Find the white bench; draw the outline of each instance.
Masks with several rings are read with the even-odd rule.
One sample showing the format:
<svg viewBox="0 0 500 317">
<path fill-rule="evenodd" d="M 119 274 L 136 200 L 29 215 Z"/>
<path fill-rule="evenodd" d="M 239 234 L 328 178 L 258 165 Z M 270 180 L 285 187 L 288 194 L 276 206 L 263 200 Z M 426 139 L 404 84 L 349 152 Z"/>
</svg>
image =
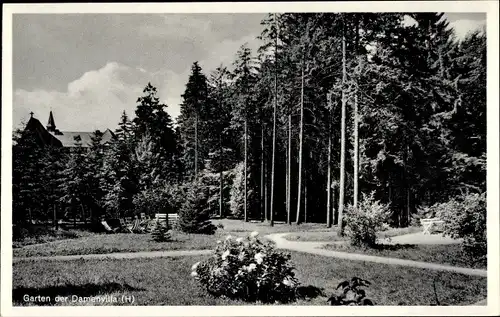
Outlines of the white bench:
<svg viewBox="0 0 500 317">
<path fill-rule="evenodd" d="M 166 222 L 167 220 L 167 215 L 168 215 L 168 225 L 171 227 L 175 225 L 178 221 L 178 214 L 176 213 L 174 214 L 159 214 L 155 214 L 155 219 L 158 221 Z"/>
<path fill-rule="evenodd" d="M 444 223 L 444 221 L 439 219 L 440 218 L 429 218 L 425 219 L 422 219 L 420 220 L 421 224 L 423 227 L 423 234 L 431 234 L 431 230 L 434 225 L 436 225 Z"/>
</svg>

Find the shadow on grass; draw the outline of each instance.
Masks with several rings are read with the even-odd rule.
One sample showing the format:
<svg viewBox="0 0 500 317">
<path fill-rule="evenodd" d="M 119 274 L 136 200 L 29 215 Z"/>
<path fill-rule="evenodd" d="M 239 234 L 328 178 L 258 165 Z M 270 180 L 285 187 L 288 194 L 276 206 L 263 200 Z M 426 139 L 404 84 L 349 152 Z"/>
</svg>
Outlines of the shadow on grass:
<svg viewBox="0 0 500 317">
<path fill-rule="evenodd" d="M 415 244 L 375 244 L 377 245 L 373 246 L 373 249 L 382 251 L 384 250 L 395 251 L 402 250 L 413 249 L 417 248 L 417 245 Z"/>
<path fill-rule="evenodd" d="M 312 285 L 307 285 L 309 286 L 299 286 L 296 291 L 297 296 L 299 299 L 310 300 L 315 298 L 319 296 L 326 296 L 323 289 Z"/>
<path fill-rule="evenodd" d="M 52 286 L 40 288 L 29 288 L 21 287 L 13 289 L 13 304 L 20 304 L 35 303 L 32 301 L 26 300 L 27 295 L 28 296 L 38 297 L 37 296 L 50 298 L 50 301 L 43 302 L 41 301 L 36 301 L 36 304 L 41 305 L 55 305 L 55 298 L 59 296 L 64 297 L 69 296 L 70 298 L 75 295 L 79 297 L 85 297 L 101 295 L 117 292 L 144 291 L 144 289 L 133 287 L 127 284 L 121 284 L 113 282 L 111 283 L 106 283 L 98 284 L 90 283 L 79 285 L 73 285 L 69 284 L 57 286 Z"/>
</svg>

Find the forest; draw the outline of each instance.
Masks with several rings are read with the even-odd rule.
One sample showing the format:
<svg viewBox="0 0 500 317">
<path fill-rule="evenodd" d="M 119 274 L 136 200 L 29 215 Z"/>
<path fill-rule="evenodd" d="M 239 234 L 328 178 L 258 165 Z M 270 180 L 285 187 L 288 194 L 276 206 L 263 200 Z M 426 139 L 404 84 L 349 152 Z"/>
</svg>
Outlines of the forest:
<svg viewBox="0 0 500 317">
<path fill-rule="evenodd" d="M 96 130 L 90 149 L 78 147 L 69 153 L 51 146 L 40 147 L 35 140 L 36 136 L 20 129 L 14 133 L 13 158 L 13 222 L 21 224 L 33 219 L 46 220 L 77 217 L 92 220 L 102 217 L 119 218 L 144 213 L 151 215 L 165 212 L 215 217 L 290 223 L 318 222 L 330 226 L 340 223 L 348 206 L 355 208 L 368 195 L 390 207 L 390 225 L 400 227 L 408 226 L 432 206 L 472 193 L 486 194 L 486 35 L 479 31 L 471 32 L 463 39 L 458 39 L 442 13 L 281 13 L 268 15 L 262 22 L 261 47 L 254 52 L 245 44 L 238 51 L 232 65 L 221 65 L 213 72 L 205 73 L 198 62 L 194 62 L 182 96 L 181 115 L 174 120 L 167 111 L 168 106 L 159 100 L 157 89 L 148 82 L 138 99 L 134 116 L 123 111 L 113 141 L 101 145 L 102 132 Z"/>
</svg>

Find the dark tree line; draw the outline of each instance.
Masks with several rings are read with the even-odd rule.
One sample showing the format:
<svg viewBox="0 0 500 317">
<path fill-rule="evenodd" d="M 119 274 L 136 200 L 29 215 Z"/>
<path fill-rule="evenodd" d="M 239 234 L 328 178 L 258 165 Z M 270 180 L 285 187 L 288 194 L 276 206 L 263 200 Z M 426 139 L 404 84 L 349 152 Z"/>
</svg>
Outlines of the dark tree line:
<svg viewBox="0 0 500 317">
<path fill-rule="evenodd" d="M 136 117 L 131 121 L 124 112 L 115 139 L 106 146 L 100 145 L 98 132 L 89 150 L 75 150 L 70 155 L 53 150 L 30 150 L 37 145 L 25 140 L 14 147 L 14 210 L 18 220 L 36 216 L 49 218 L 55 203 L 79 208 L 95 217 L 109 212 L 119 216 L 167 209 L 174 212 L 191 196 L 194 211 L 223 217 L 293 222 L 326 222 L 328 226 L 339 222 L 347 204 L 357 205 L 361 193 L 374 193 L 377 200 L 390 204 L 393 225 L 406 226 L 420 207 L 447 201 L 465 192 L 486 192 L 486 35 L 475 31 L 462 40 L 457 40 L 442 13 L 408 13 L 417 23 L 403 24 L 405 14 L 337 13 L 286 13 L 270 15 L 262 21 L 261 48 L 254 53 L 244 44 L 237 53 L 233 65 L 222 66 L 207 75 L 195 61 L 182 98 L 181 113 L 175 124 L 156 95 L 156 89 L 149 84 L 137 102 Z"/>
</svg>

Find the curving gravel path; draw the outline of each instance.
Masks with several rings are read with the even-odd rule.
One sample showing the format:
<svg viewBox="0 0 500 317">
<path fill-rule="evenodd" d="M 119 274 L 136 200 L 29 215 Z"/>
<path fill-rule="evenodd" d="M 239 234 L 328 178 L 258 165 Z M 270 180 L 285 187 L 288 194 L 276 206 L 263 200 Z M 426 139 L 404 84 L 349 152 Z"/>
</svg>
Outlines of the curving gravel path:
<svg viewBox="0 0 500 317">
<path fill-rule="evenodd" d="M 409 260 L 395 258 L 374 256 L 362 254 L 344 252 L 322 249 L 324 245 L 329 244 L 329 242 L 303 242 L 286 240 L 284 237 L 290 233 L 280 233 L 264 236 L 268 239 L 274 242 L 277 248 L 319 255 L 328 257 L 332 257 L 350 260 L 354 260 L 372 262 L 394 265 L 398 265 L 443 271 L 449 271 L 469 275 L 481 276 L 486 277 L 487 275 L 487 270 L 466 268 L 452 266 L 433 263 L 424 262 Z"/>
<path fill-rule="evenodd" d="M 263 237 L 274 242 L 277 248 L 319 255 L 329 257 L 351 260 L 363 261 L 381 263 L 391 265 L 400 265 L 427 269 L 453 272 L 470 275 L 487 277 L 487 270 L 457 267 L 453 266 L 424 262 L 394 258 L 374 256 L 362 254 L 335 251 L 322 248 L 331 242 L 311 242 L 289 241 L 283 237 L 292 233 L 278 233 L 265 236 Z M 212 250 L 175 250 L 173 251 L 160 251 L 138 252 L 115 253 L 101 254 L 74 255 L 58 256 L 14 257 L 12 262 L 27 261 L 52 260 L 60 261 L 64 260 L 95 259 L 121 259 L 144 258 L 208 255 L 212 253 Z M 407 240 L 408 238 L 395 237 L 400 239 Z"/>
</svg>

